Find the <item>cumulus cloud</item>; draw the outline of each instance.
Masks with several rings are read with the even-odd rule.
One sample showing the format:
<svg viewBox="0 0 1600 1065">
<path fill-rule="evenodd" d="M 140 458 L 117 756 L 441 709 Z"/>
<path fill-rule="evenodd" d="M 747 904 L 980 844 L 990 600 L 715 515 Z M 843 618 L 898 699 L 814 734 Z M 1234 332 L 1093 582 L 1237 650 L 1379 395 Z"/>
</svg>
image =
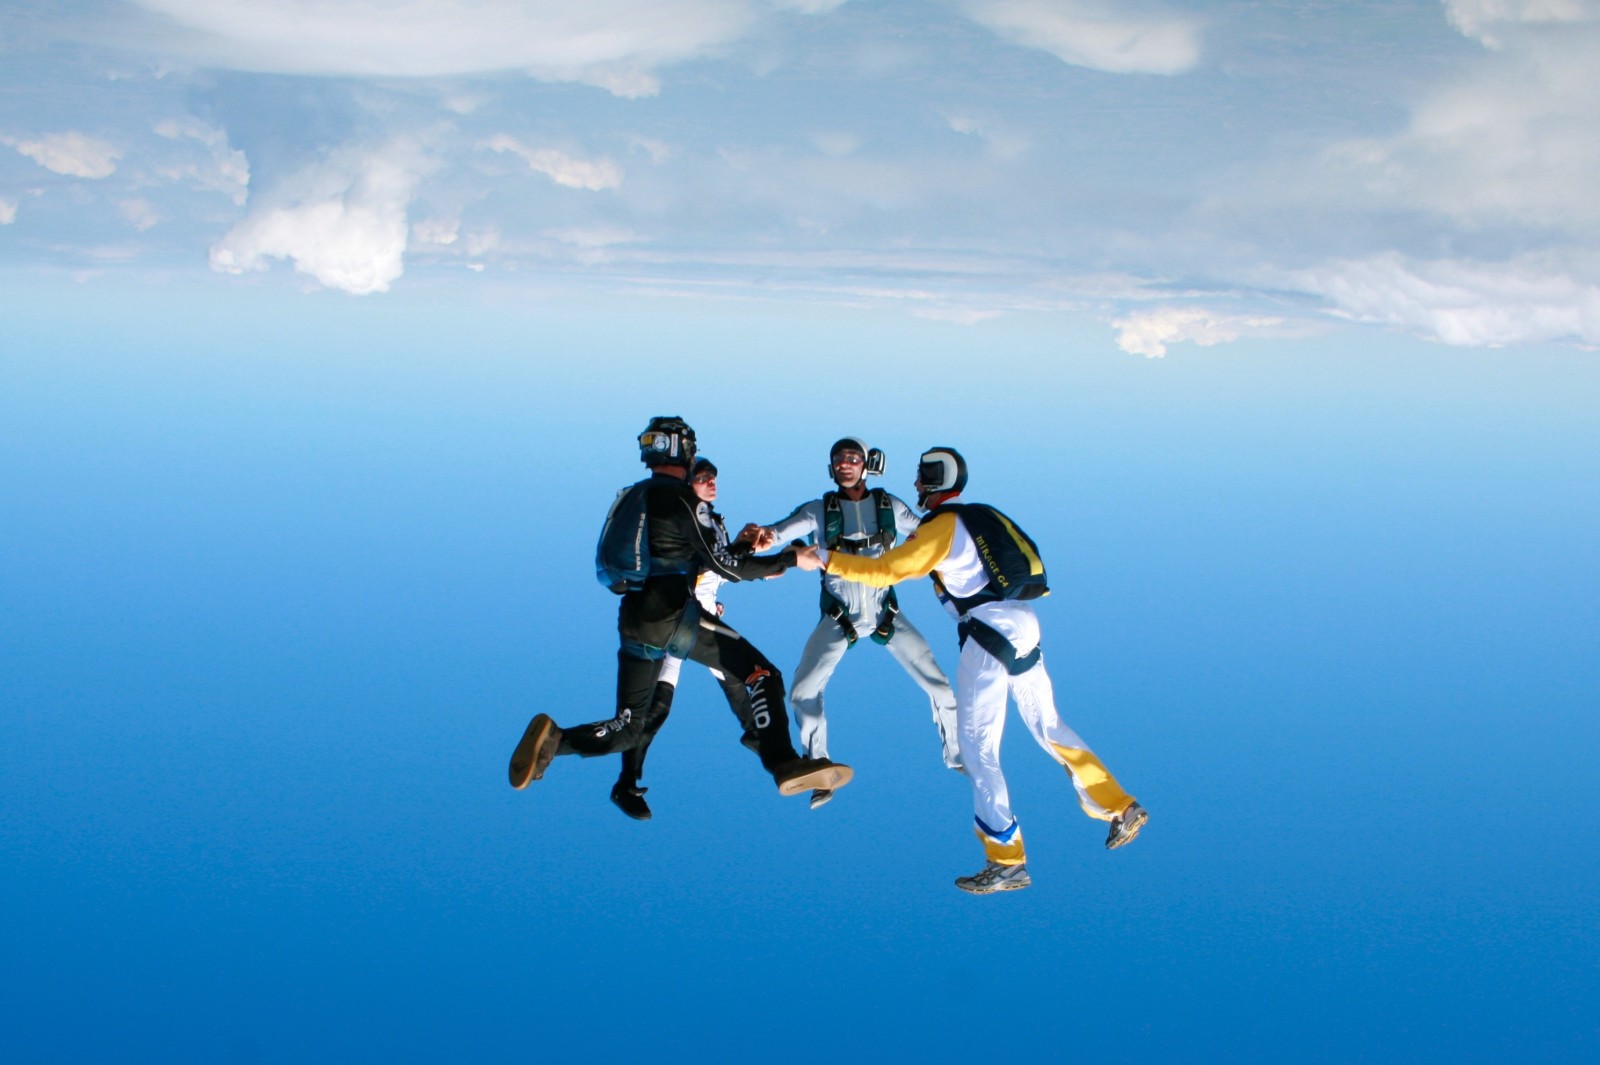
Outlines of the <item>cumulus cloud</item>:
<svg viewBox="0 0 1600 1065">
<path fill-rule="evenodd" d="M 1049 52 L 1068 64 L 1115 73 L 1181 74 L 1195 67 L 1201 54 L 1200 27 L 1195 18 L 1148 2 L 1105 0 L 960 0 L 961 9 L 975 22 L 1012 43 Z"/>
<path fill-rule="evenodd" d="M 514 154 L 522 158 L 534 172 L 543 174 L 564 187 L 597 191 L 618 187 L 622 179 L 622 170 L 609 159 L 584 160 L 552 148 L 532 148 L 503 133 L 483 143 L 483 147 L 497 152 Z"/>
<path fill-rule="evenodd" d="M 402 273 L 408 234 L 407 213 L 415 188 L 431 164 L 410 143 L 398 142 L 378 151 L 346 150 L 302 170 L 279 187 L 210 250 L 211 268 L 234 274 L 266 269 L 271 259 L 292 259 L 296 269 L 324 285 L 355 294 L 384 292 Z"/>
<path fill-rule="evenodd" d="M 1600 284 L 1584 278 L 1600 278 L 1600 260 L 1575 262 L 1553 253 L 1528 254 L 1500 264 L 1459 260 L 1415 261 L 1393 253 L 1358 261 L 1340 261 L 1292 274 L 1289 283 L 1329 300 L 1336 314 L 1356 321 L 1391 325 L 1415 331 L 1452 345 L 1487 346 L 1558 341 L 1600 344 Z"/>
<path fill-rule="evenodd" d="M 8 225 L 15 222 L 19 206 L 18 201 L 6 198 L 0 197 L 0 225 Z"/>
<path fill-rule="evenodd" d="M 1521 25 L 1570 25 L 1600 21 L 1600 0 L 1443 0 L 1449 22 L 1467 36 L 1478 40 L 1492 48 L 1500 48 L 1503 43 L 1500 33 L 1510 27 Z"/>
<path fill-rule="evenodd" d="M 5 139 L 5 143 L 43 167 L 61 175 L 91 179 L 107 178 L 116 171 L 116 164 L 122 153 L 109 143 L 74 131 L 65 131 L 30 140 Z"/>
<path fill-rule="evenodd" d="M 1170 344 L 1186 342 L 1208 347 L 1253 335 L 1271 335 L 1283 325 L 1282 318 L 1228 315 L 1199 308 L 1163 307 L 1134 313 L 1111 321 L 1117 331 L 1116 344 L 1126 352 L 1151 358 L 1165 357 Z"/>
<path fill-rule="evenodd" d="M 653 72 L 665 65 L 714 54 L 747 32 L 771 5 L 760 0 L 454 0 L 134 0 L 193 32 L 203 58 L 212 63 L 265 72 L 371 76 L 445 76 L 520 70 L 540 79 L 593 84 L 621 96 L 653 95 L 660 87 Z M 826 0 L 790 0 L 785 6 L 820 14 L 837 5 Z"/>
</svg>

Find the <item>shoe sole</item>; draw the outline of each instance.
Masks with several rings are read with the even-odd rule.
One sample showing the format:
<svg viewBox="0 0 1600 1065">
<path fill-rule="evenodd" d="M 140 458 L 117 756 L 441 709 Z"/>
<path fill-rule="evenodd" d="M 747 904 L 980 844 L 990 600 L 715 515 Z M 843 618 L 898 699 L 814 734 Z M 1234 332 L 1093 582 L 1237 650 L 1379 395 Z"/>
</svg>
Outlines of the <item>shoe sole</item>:
<svg viewBox="0 0 1600 1065">
<path fill-rule="evenodd" d="M 1125 819 L 1122 824 L 1120 832 L 1107 840 L 1106 850 L 1115 850 L 1133 841 L 1138 835 L 1148 820 L 1148 812 L 1141 808 L 1132 815 L 1131 820 Z"/>
<path fill-rule="evenodd" d="M 833 764 L 810 771 L 784 781 L 778 785 L 780 795 L 791 796 L 807 791 L 820 790 L 835 790 L 847 784 L 853 778 L 853 771 L 849 766 Z"/>
<path fill-rule="evenodd" d="M 636 813 L 629 810 L 614 798 L 610 801 L 626 816 L 637 821 L 648 821 L 652 819 L 652 813 L 647 806 L 642 813 Z"/>
<path fill-rule="evenodd" d="M 1002 881 L 991 887 L 983 887 L 973 884 L 964 883 L 960 878 L 954 882 L 958 888 L 968 893 L 979 895 L 1024 889 L 1031 886 L 1031 879 L 1020 881 Z"/>
<path fill-rule="evenodd" d="M 530 781 L 541 779 L 554 756 L 555 744 L 548 742 L 556 727 L 554 721 L 546 715 L 538 714 L 533 718 L 511 756 L 508 772 L 510 784 L 514 789 L 521 790 L 527 787 Z"/>
</svg>

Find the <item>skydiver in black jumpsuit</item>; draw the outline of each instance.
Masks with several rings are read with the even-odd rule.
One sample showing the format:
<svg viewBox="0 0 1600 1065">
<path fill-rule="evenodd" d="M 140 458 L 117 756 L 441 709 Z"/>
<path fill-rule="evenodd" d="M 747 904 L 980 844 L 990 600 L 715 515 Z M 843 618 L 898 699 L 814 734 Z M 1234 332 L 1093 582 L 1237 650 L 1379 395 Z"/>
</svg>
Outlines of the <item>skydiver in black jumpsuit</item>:
<svg viewBox="0 0 1600 1065">
<path fill-rule="evenodd" d="M 701 610 L 692 590 L 701 569 L 713 569 L 732 581 L 758 579 L 783 573 L 795 563 L 792 549 L 770 557 L 734 552 L 716 538 L 709 505 L 696 498 L 687 481 L 695 450 L 694 431 L 679 418 L 653 418 L 640 440 L 643 460 L 652 468 L 646 506 L 652 572 L 639 590 L 626 592 L 620 604 L 616 715 L 608 720 L 563 728 L 543 713 L 534 716 L 511 758 L 509 773 L 512 786 L 520 789 L 542 776 L 555 755 L 593 757 L 646 748 L 670 711 L 670 699 L 656 700 L 660 661 L 667 650 L 742 680 L 750 696 L 751 721 L 761 762 L 785 795 L 844 785 L 852 778 L 851 768 L 823 759 L 800 758 L 791 743 L 782 676 L 775 666 L 737 631 Z M 613 799 L 627 811 L 629 765 L 635 774 L 642 771 L 642 758 L 624 759 L 624 777 L 613 791 Z M 631 796 L 643 807 L 636 775 L 631 783 Z M 682 572 L 655 572 L 658 561 Z"/>
</svg>

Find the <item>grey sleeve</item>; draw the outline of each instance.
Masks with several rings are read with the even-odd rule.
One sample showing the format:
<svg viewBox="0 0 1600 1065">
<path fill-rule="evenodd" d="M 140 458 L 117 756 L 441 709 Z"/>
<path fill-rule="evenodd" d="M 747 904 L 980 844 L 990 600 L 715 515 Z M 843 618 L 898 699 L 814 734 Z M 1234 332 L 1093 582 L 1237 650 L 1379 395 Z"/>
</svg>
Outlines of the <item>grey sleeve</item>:
<svg viewBox="0 0 1600 1065">
<path fill-rule="evenodd" d="M 898 497 L 890 493 L 886 493 L 894 511 L 897 535 L 897 541 L 902 542 L 911 536 L 919 527 L 921 520 L 920 515 L 912 508 Z"/>
<path fill-rule="evenodd" d="M 801 505 L 787 517 L 771 526 L 779 543 L 786 543 L 792 540 L 815 535 L 822 525 L 821 510 L 821 500 L 816 500 Z"/>
</svg>

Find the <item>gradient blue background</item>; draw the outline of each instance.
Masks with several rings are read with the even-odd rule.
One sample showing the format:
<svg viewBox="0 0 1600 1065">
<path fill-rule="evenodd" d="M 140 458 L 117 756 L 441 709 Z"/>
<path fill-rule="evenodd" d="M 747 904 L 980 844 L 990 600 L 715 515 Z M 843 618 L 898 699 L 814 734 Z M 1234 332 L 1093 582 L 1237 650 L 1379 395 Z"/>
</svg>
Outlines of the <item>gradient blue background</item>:
<svg viewBox="0 0 1600 1065">
<path fill-rule="evenodd" d="M 1600 362 L 1576 349 L 1453 350 L 1380 335 L 1237 344 L 1156 361 L 1132 359 L 1049 318 L 1017 315 L 975 331 L 883 313 L 752 302 L 696 311 L 642 297 L 540 305 L 418 288 L 380 303 L 313 297 L 201 278 L 153 292 L 132 282 L 71 291 L 14 272 L 0 288 L 0 821 L 1 1041 L 14 1061 L 905 1060 L 1590 1061 L 1600 1049 L 1600 806 L 1594 769 L 1600 677 Z M 628 822 L 605 801 L 614 766 L 566 759 L 523 794 L 505 786 L 505 757 L 533 711 L 570 723 L 606 715 L 612 702 L 615 601 L 591 579 L 592 539 L 613 491 L 638 475 L 632 436 L 652 413 L 683 413 L 720 467 L 729 521 L 771 520 L 823 489 L 827 442 L 857 432 L 890 453 L 886 487 L 905 493 L 920 448 L 949 442 L 972 461 L 971 497 L 1002 504 L 1042 545 L 1057 591 L 1040 609 L 1063 713 L 1153 813 L 1137 846 L 1108 855 L 1061 773 L 1012 717 L 1005 760 L 1036 883 L 1027 893 L 971 899 L 950 883 L 981 865 L 966 782 L 942 769 L 924 699 L 881 651 L 853 651 L 829 691 L 833 747 L 857 781 L 820 812 L 773 793 L 705 672 L 691 666 L 650 768 L 653 823 Z M 814 619 L 814 578 L 798 575 L 726 591 L 729 617 L 789 673 Z M 951 669 L 955 639 L 922 585 L 902 597 Z"/>
</svg>

